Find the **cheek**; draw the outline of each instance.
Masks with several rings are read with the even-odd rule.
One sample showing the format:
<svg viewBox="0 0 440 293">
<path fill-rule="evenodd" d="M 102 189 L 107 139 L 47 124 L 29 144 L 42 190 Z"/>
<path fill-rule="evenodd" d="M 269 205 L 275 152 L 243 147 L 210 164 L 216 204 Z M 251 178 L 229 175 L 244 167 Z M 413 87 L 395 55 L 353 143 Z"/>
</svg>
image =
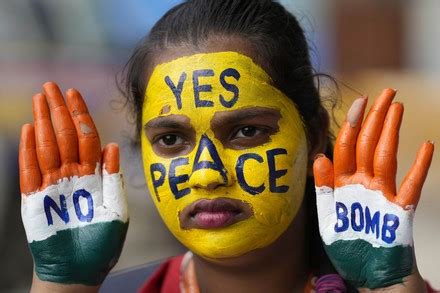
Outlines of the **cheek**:
<svg viewBox="0 0 440 293">
<path fill-rule="evenodd" d="M 284 227 L 291 222 L 296 215 L 302 203 L 305 187 L 307 167 L 307 150 L 305 142 L 296 148 L 293 154 L 289 155 L 290 148 L 286 146 L 287 155 L 278 155 L 273 158 L 269 157 L 266 164 L 261 164 L 260 168 L 251 165 L 247 171 L 248 177 L 250 182 L 256 182 L 253 184 L 264 182 L 265 190 L 256 196 L 248 197 L 248 201 L 253 206 L 256 220 L 263 225 Z M 280 150 L 284 148 L 279 148 L 275 150 Z"/>
</svg>

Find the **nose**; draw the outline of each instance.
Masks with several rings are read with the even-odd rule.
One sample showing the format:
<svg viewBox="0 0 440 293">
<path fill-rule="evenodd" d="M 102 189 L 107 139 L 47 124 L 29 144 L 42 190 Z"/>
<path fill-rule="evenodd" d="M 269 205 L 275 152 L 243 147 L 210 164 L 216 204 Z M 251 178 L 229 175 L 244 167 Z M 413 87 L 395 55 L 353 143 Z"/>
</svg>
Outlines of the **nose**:
<svg viewBox="0 0 440 293">
<path fill-rule="evenodd" d="M 222 185 L 228 185 L 230 181 L 229 175 L 222 161 L 215 145 L 211 139 L 206 134 L 202 135 L 195 155 L 193 169 L 189 181 L 189 185 L 194 188 L 201 188 L 209 190 L 212 190 Z"/>
<path fill-rule="evenodd" d="M 189 184 L 191 188 L 199 188 L 209 190 L 213 190 L 220 186 L 224 186 L 227 185 L 228 178 L 223 177 L 217 170 L 209 169 L 201 169 L 192 173 L 189 180 Z"/>
</svg>

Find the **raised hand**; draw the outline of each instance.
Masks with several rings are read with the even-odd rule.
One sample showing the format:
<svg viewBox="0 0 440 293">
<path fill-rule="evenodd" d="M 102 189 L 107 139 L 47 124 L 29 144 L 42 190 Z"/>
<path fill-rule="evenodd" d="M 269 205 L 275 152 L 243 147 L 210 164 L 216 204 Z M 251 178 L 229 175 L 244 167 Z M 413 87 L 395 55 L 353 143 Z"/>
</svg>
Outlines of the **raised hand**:
<svg viewBox="0 0 440 293">
<path fill-rule="evenodd" d="M 398 135 L 403 113 L 403 104 L 392 102 L 395 95 L 395 90 L 386 89 L 376 100 L 363 124 L 362 122 L 367 102 L 366 98 L 359 98 L 354 102 L 340 131 L 335 144 L 333 163 L 323 155 L 318 155 L 313 167 L 317 194 L 317 203 L 320 231 L 327 253 L 341 276 L 359 288 L 381 288 L 405 282 L 407 277 L 417 273 L 413 251 L 413 237 L 412 229 L 414 214 L 431 161 L 435 145 L 426 141 L 419 150 L 415 161 L 398 190 L 396 190 L 396 180 Z"/>
<path fill-rule="evenodd" d="M 60 90 L 56 84 L 50 82 L 43 85 L 43 92 L 33 96 L 33 106 L 34 124 L 25 124 L 22 129 L 19 151 L 20 183 L 22 195 L 22 218 L 30 247 L 34 260 L 34 270 L 39 280 L 56 283 L 69 284 L 97 285 L 101 283 L 112 267 L 116 264 L 123 246 L 128 225 L 128 212 L 122 176 L 119 172 L 119 152 L 117 144 L 108 144 L 101 153 L 100 139 L 93 121 L 79 92 L 73 89 L 66 91 L 66 103 Z"/>
</svg>

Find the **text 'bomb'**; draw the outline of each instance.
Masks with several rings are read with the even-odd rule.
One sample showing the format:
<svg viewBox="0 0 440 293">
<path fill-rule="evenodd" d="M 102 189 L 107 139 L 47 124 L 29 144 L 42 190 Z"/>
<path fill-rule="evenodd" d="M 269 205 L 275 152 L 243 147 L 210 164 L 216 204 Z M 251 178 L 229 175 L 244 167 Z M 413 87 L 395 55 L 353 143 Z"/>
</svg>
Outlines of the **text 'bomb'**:
<svg viewBox="0 0 440 293">
<path fill-rule="evenodd" d="M 368 206 L 363 207 L 359 202 L 351 203 L 350 212 L 344 203 L 340 202 L 336 202 L 335 206 L 337 219 L 336 223 L 334 227 L 335 232 L 339 233 L 344 232 L 351 228 L 354 232 L 362 232 L 367 234 L 371 233 L 376 235 L 376 239 L 381 238 L 385 243 L 391 244 L 396 238 L 396 231 L 399 226 L 399 217 L 393 214 L 385 213 L 382 218 L 380 211 L 376 211 L 373 213 Z M 380 224 L 382 220 L 382 226 Z"/>
</svg>

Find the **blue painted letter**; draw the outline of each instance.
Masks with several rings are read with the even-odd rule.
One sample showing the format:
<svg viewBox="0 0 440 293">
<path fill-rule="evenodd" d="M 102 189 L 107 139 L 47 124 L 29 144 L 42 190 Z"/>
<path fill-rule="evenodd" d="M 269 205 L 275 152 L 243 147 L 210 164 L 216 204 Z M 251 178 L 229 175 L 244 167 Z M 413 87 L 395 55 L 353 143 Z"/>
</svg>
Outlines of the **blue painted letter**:
<svg viewBox="0 0 440 293">
<path fill-rule="evenodd" d="M 356 202 L 351 205 L 351 225 L 353 230 L 359 232 L 363 230 L 364 226 L 364 215 L 362 206 L 357 202 Z M 359 226 L 356 222 L 356 218 L 357 218 L 356 214 L 356 210 L 360 211 L 359 212 Z"/>
<path fill-rule="evenodd" d="M 342 203 L 340 202 L 336 202 L 336 209 L 337 221 L 334 227 L 335 232 L 343 232 L 347 230 L 349 226 L 349 221 L 347 216 L 348 214 L 348 210 L 346 206 Z M 342 225 L 340 226 L 338 225 L 340 219 Z"/>
<path fill-rule="evenodd" d="M 368 233 L 369 235 L 370 229 L 372 233 L 376 233 L 376 239 L 380 238 L 379 237 L 379 228 L 380 212 L 378 211 L 374 213 L 373 217 L 371 217 L 371 215 L 369 207 L 366 207 L 365 212 L 365 231 L 367 235 Z"/>
<path fill-rule="evenodd" d="M 83 222 L 91 222 L 93 218 L 94 214 L 93 201 L 92 195 L 87 191 L 85 189 L 81 189 L 76 191 L 75 191 L 73 195 L 73 201 L 75 209 L 76 214 L 78 219 Z M 82 214 L 81 208 L 79 204 L 79 197 L 83 197 L 87 199 L 88 207 L 88 211 L 86 215 Z"/>
<path fill-rule="evenodd" d="M 69 222 L 69 216 L 66 205 L 66 201 L 65 196 L 61 194 L 60 197 L 60 208 L 53 199 L 47 195 L 44 198 L 44 208 L 48 224 L 49 225 L 53 225 L 53 220 L 50 208 L 52 208 L 58 215 L 66 224 Z"/>
<path fill-rule="evenodd" d="M 395 240 L 396 236 L 396 229 L 398 228 L 399 224 L 399 219 L 396 215 L 392 214 L 385 214 L 383 219 L 382 234 L 382 240 L 387 243 L 390 244 Z M 392 222 L 391 226 L 388 222 Z"/>
</svg>

